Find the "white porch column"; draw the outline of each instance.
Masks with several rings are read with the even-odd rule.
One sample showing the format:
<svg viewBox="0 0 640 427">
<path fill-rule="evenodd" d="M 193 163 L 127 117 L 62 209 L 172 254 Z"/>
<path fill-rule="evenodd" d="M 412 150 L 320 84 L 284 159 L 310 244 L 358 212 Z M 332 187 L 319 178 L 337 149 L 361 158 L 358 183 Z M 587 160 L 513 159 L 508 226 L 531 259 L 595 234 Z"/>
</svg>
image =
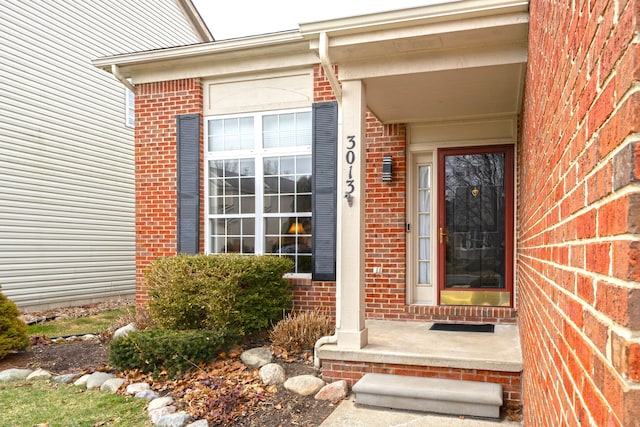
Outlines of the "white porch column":
<svg viewBox="0 0 640 427">
<path fill-rule="evenodd" d="M 342 128 L 339 134 L 338 153 L 340 165 L 338 178 L 339 200 L 337 229 L 338 233 L 337 268 L 338 307 L 340 323 L 337 330 L 338 346 L 349 348 L 362 348 L 367 345 L 368 335 L 365 326 L 365 264 L 364 260 L 365 228 L 365 138 L 366 100 L 363 82 L 359 80 L 342 82 Z"/>
</svg>

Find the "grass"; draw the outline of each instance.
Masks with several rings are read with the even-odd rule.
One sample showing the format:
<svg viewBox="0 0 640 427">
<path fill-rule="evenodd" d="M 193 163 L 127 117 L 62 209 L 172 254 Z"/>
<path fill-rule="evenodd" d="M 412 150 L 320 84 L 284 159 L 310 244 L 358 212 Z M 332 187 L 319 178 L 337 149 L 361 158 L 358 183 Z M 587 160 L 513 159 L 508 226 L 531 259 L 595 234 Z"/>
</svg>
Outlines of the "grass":
<svg viewBox="0 0 640 427">
<path fill-rule="evenodd" d="M 44 379 L 34 381 L 20 381 L 0 382 L 0 427 L 32 426 L 42 424 L 52 427 L 63 426 L 67 427 L 86 426 L 152 426 L 144 408 L 147 400 L 80 388 L 76 386 L 52 383 Z"/>
<path fill-rule="evenodd" d="M 43 335 L 48 337 L 52 337 L 93 333 L 98 333 L 105 330 L 114 324 L 117 320 L 128 312 L 131 308 L 124 307 L 105 311 L 90 316 L 75 318 L 61 319 L 28 325 L 28 335 Z"/>
</svg>

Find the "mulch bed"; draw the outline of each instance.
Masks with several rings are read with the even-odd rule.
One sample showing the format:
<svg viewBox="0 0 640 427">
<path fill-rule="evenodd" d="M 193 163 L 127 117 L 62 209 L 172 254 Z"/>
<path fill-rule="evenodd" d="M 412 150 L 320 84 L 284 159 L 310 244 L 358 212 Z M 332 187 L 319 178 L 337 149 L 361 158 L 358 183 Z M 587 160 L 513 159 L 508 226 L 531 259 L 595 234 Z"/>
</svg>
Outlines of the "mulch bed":
<svg viewBox="0 0 640 427">
<path fill-rule="evenodd" d="M 149 381 L 160 394 L 170 393 L 178 398 L 178 408 L 190 413 L 199 412 L 199 418 L 207 418 L 212 426 L 230 425 L 243 427 L 256 426 L 296 426 L 309 427 L 318 426 L 337 406 L 331 402 L 314 400 L 313 396 L 301 396 L 287 390 L 282 386 L 263 386 L 255 370 L 246 369 L 238 359 L 241 350 L 270 344 L 266 335 L 262 334 L 248 338 L 232 351 L 208 365 L 195 370 L 178 381 L 163 378 L 157 379 L 135 372 L 128 372 L 128 382 Z M 24 351 L 8 355 L 0 360 L 0 370 L 12 368 L 43 368 L 55 374 L 70 373 L 90 373 L 96 370 L 107 370 L 108 345 L 98 340 L 68 340 L 58 343 L 32 336 L 33 345 Z M 275 361 L 284 367 L 288 377 L 305 374 L 317 374 L 309 354 L 292 356 L 282 352 L 276 352 Z M 102 307 L 94 306 L 74 310 L 70 315 L 79 316 L 94 313 Z M 38 317 L 55 317 L 60 313 L 37 313 Z"/>
</svg>

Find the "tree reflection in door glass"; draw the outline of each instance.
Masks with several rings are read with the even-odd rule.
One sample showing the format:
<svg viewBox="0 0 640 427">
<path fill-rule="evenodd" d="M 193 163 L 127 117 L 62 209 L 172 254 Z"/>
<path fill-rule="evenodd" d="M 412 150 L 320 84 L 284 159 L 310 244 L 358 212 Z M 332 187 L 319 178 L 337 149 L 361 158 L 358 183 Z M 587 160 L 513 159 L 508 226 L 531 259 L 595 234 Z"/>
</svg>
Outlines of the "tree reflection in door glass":
<svg viewBox="0 0 640 427">
<path fill-rule="evenodd" d="M 445 213 L 448 238 L 446 250 L 446 288 L 505 288 L 504 254 L 505 236 L 505 153 L 483 153 L 481 154 L 449 155 L 445 157 Z"/>
</svg>

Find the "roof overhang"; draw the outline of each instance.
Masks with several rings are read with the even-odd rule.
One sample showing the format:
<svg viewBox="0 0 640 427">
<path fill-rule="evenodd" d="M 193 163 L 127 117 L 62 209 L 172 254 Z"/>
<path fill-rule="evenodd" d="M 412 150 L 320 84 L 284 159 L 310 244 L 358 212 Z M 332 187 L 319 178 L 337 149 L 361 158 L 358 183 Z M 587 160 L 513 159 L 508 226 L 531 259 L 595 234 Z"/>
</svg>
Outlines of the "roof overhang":
<svg viewBox="0 0 640 427">
<path fill-rule="evenodd" d="M 462 120 L 502 117 L 516 117 L 520 110 L 527 54 L 528 14 L 528 0 L 462 0 L 455 2 L 312 23 L 300 24 L 300 30 L 101 58 L 94 61 L 94 65 L 112 73 L 113 67 L 135 83 L 169 80 L 188 77 L 225 78 L 291 68 L 308 67 L 319 62 L 321 39 L 326 40 L 325 52 L 332 65 L 338 66 L 340 80 L 360 80 L 364 81 L 368 108 L 384 123 L 405 123 Z"/>
<path fill-rule="evenodd" d="M 527 58 L 528 12 L 528 1 L 482 0 L 471 0 L 390 12 L 368 16 L 305 24 L 300 25 L 302 34 L 309 39 L 312 48 L 319 48 L 318 38 L 324 33 L 328 39 L 328 55 L 332 63 L 338 66 L 340 80 L 364 80 L 368 108 L 384 123 L 407 123 L 437 121 L 471 120 L 499 117 L 513 117 L 519 113 Z"/>
</svg>

